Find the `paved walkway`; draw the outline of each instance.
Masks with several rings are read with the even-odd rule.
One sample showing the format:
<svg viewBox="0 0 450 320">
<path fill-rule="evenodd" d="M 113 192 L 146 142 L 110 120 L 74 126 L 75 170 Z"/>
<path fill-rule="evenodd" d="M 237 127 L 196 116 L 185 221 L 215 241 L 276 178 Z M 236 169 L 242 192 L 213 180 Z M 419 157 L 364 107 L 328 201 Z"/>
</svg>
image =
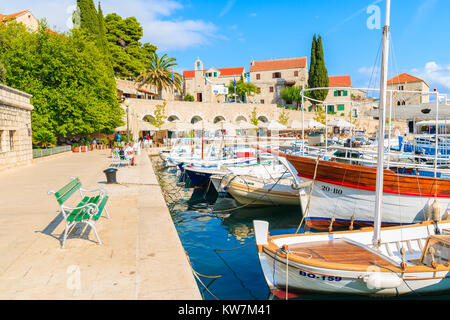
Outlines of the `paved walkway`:
<svg viewBox="0 0 450 320">
<path fill-rule="evenodd" d="M 138 167 L 119 168 L 117 179 L 120 185 L 106 185 L 103 170 L 109 167 L 108 150 L 85 153 L 69 153 L 25 167 L 0 172 L 0 184 L 2 188 L 0 195 L 0 299 L 128 299 L 181 300 L 202 299 L 198 288 L 147 155 L 138 156 Z M 111 219 L 101 219 L 97 228 L 104 245 L 98 245 L 94 233 L 80 225 L 66 242 L 66 249 L 61 249 L 59 237 L 65 228 L 54 195 L 48 195 L 46 191 L 59 189 L 68 182 L 71 176 L 80 177 L 84 188 L 91 189 L 101 186 L 107 188 L 110 196 L 108 207 Z"/>
</svg>

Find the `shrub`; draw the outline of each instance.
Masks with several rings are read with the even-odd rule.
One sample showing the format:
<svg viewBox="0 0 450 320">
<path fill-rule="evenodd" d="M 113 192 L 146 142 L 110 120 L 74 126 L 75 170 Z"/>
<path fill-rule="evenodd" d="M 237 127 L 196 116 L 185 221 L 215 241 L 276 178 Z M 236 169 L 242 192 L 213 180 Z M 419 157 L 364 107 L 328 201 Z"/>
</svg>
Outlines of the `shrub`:
<svg viewBox="0 0 450 320">
<path fill-rule="evenodd" d="M 56 145 L 57 141 L 56 137 L 55 137 L 51 131 L 44 129 L 40 129 L 35 132 L 34 132 L 32 137 L 33 143 L 34 144 L 41 147 L 42 148 L 46 149 L 50 147 L 54 147 Z"/>
<path fill-rule="evenodd" d="M 191 94 L 187 94 L 184 99 L 184 101 L 190 102 L 194 102 L 195 100 L 195 99 Z"/>
</svg>

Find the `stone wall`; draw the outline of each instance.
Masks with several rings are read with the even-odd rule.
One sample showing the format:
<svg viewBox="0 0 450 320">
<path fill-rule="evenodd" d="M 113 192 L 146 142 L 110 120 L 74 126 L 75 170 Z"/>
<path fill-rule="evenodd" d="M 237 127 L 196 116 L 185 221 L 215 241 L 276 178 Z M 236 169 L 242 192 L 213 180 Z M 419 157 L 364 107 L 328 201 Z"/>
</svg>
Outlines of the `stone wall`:
<svg viewBox="0 0 450 320">
<path fill-rule="evenodd" d="M 25 93 L 9 87 L 0 84 L 0 170 L 6 169 L 18 166 L 30 164 L 33 158 L 32 153 L 31 122 L 31 111 L 33 107 L 30 103 L 31 95 Z"/>
</svg>

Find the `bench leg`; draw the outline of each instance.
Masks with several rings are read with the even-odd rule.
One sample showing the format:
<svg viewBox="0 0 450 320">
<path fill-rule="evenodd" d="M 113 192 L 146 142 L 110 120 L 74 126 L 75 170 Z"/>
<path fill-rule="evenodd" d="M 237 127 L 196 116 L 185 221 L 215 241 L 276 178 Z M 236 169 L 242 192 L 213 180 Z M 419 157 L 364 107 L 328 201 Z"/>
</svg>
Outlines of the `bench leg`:
<svg viewBox="0 0 450 320">
<path fill-rule="evenodd" d="M 100 238 L 96 229 L 95 223 L 88 222 L 88 223 L 92 228 L 93 229 L 98 241 L 98 244 L 101 245 L 102 245 L 102 242 Z"/>
<path fill-rule="evenodd" d="M 110 216 L 108 211 L 106 205 L 105 205 L 104 209 L 106 213 L 108 219 L 110 219 Z"/>
<path fill-rule="evenodd" d="M 65 249 L 65 243 L 67 238 L 68 232 L 68 226 L 65 227 L 67 228 L 65 228 L 63 236 L 62 249 Z"/>
</svg>

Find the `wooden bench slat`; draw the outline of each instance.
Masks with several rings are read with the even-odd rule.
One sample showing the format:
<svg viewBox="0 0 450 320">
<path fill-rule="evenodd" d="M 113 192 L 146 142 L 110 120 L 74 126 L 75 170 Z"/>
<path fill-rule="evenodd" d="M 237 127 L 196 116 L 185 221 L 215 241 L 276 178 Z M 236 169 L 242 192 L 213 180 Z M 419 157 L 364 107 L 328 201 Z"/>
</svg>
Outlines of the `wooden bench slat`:
<svg viewBox="0 0 450 320">
<path fill-rule="evenodd" d="M 55 195 L 58 199 L 59 198 L 65 194 L 80 182 L 79 178 L 77 178 L 73 180 L 56 192 Z"/>
<path fill-rule="evenodd" d="M 75 185 L 63 195 L 61 197 L 57 198 L 57 201 L 62 205 L 67 200 L 76 192 L 82 187 L 81 183 L 78 183 Z"/>
</svg>

